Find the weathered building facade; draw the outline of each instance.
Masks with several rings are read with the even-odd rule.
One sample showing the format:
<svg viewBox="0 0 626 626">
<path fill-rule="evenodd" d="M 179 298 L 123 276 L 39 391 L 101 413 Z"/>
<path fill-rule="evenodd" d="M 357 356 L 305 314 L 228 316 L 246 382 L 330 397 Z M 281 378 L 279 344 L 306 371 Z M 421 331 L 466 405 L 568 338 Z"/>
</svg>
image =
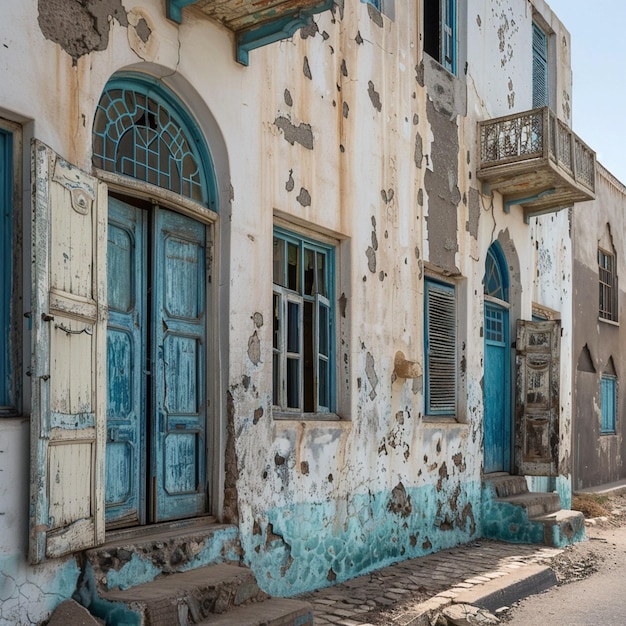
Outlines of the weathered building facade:
<svg viewBox="0 0 626 626">
<path fill-rule="evenodd" d="M 623 338 L 620 321 L 623 299 L 623 289 L 619 283 L 619 277 L 623 275 L 626 252 L 623 245 L 624 213 L 626 206 L 626 188 L 602 166 L 598 166 L 596 200 L 576 205 L 572 212 L 572 234 L 574 265 L 574 340 L 572 353 L 574 382 L 573 487 L 578 490 L 623 480 L 625 476 L 623 462 L 625 452 L 623 434 L 624 396 L 619 391 L 620 374 L 624 371 Z"/>
<path fill-rule="evenodd" d="M 249 3 L 221 2 L 222 14 L 208 1 L 8 2 L 0 28 L 3 89 L 0 98 L 4 258 L 11 277 L 3 287 L 4 350 L 0 472 L 0 622 L 35 624 L 94 575 L 100 591 L 127 587 L 168 572 L 229 560 L 245 563 L 268 594 L 289 596 L 486 535 L 516 540 L 542 540 L 539 522 L 518 535 L 511 531 L 512 509 L 500 506 L 484 482 L 489 474 L 516 474 L 537 491 L 558 491 L 562 508 L 569 508 L 571 439 L 572 257 L 568 205 L 594 196 L 594 154 L 571 132 L 569 34 L 543 1 L 277 2 L 272 20 Z M 126 550 L 103 575 L 82 553 L 123 536 L 130 544 L 153 525 L 179 523 L 191 519 L 205 536 L 186 552 L 174 543 L 170 552 L 145 559 Z M 578 527 L 556 543 L 581 536 Z"/>
</svg>

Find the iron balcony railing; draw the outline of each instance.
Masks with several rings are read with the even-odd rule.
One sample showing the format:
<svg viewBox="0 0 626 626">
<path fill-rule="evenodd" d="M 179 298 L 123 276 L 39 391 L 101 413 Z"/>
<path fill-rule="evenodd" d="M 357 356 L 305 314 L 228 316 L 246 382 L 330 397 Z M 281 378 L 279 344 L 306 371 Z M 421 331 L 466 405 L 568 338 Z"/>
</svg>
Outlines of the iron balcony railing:
<svg viewBox="0 0 626 626">
<path fill-rule="evenodd" d="M 500 167 L 507 164 L 521 164 L 535 159 L 550 162 L 576 182 L 593 193 L 595 192 L 595 154 L 568 126 L 558 119 L 555 113 L 548 106 L 529 111 L 480 122 L 480 170 L 484 171 L 494 167 Z"/>
</svg>

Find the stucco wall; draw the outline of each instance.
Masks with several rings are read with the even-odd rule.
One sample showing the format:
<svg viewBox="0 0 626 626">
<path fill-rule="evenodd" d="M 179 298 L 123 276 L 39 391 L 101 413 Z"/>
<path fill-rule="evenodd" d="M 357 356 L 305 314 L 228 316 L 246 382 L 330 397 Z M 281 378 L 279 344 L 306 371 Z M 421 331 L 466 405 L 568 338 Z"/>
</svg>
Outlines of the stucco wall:
<svg viewBox="0 0 626 626">
<path fill-rule="evenodd" d="M 269 593 L 287 595 L 348 578 L 391 562 L 466 542 L 481 535 L 483 281 L 485 254 L 493 241 L 501 242 L 511 274 L 511 320 L 531 317 L 533 301 L 561 311 L 567 308 L 565 247 L 555 253 L 546 233 L 566 242 L 569 225 L 563 213 L 531 229 L 518 209 L 505 213 L 501 196 L 485 193 L 475 175 L 477 160 L 477 121 L 529 108 L 531 12 L 528 2 L 469 2 L 462 45 L 466 62 L 454 78 L 421 53 L 420 22 L 415 3 L 397 2 L 394 21 L 355 0 L 316 17 L 316 26 L 283 41 L 252 52 L 247 69 L 234 62 L 232 34 L 188 10 L 180 26 L 166 20 L 161 2 L 110 0 L 93 7 L 65 0 L 8 2 L 0 28 L 3 84 L 14 86 L 0 95 L 1 116 L 23 123 L 26 138 L 33 134 L 80 168 L 91 170 L 91 129 L 97 101 L 109 77 L 129 68 L 158 77 L 188 105 L 209 145 L 216 168 L 220 213 L 217 242 L 219 339 L 223 374 L 216 397 L 218 451 L 215 469 L 216 515 L 239 523 L 245 558 Z M 276 420 L 272 414 L 272 226 L 278 222 L 337 243 L 337 420 Z M 423 378 L 402 379 L 393 372 L 398 350 L 420 367 L 423 363 L 423 280 L 425 270 L 457 279 L 459 326 L 459 404 L 456 422 L 423 419 Z M 39 572 L 56 580 L 67 596 L 75 585 L 76 563 L 52 562 L 35 570 L 25 565 L 27 423 L 1 422 L 0 432 L 18 461 L 3 488 L 17 502 L 14 516 L 0 518 L 0 543 L 7 548 L 4 571 L 23 585 Z M 545 272 L 537 274 L 536 242 L 555 260 Z M 59 598 L 52 594 L 37 611 L 42 619 Z M 24 215 L 29 216 L 28 173 L 24 176 Z M 569 94 L 571 78 L 566 71 L 561 92 Z M 545 10 L 546 18 L 560 34 L 561 25 Z M 70 20 L 62 18 L 69 7 L 78 13 Z M 565 457 L 568 444 L 565 429 L 562 443 Z M 87 23 L 90 37 L 80 38 Z M 569 414 L 565 396 L 562 415 Z"/>
<path fill-rule="evenodd" d="M 573 488 L 578 489 L 619 481 L 625 477 L 623 462 L 625 453 L 623 433 L 623 418 L 626 407 L 624 394 L 620 392 L 620 380 L 626 365 L 626 356 L 621 349 L 625 339 L 621 316 L 624 304 L 624 290 L 620 280 L 625 271 L 626 248 L 622 234 L 624 230 L 624 212 L 626 208 L 626 188 L 602 167 L 598 165 L 596 181 L 596 201 L 577 204 L 572 213 L 572 236 L 574 248 L 574 276 L 573 313 L 575 322 L 572 355 L 572 373 L 574 377 L 575 413 L 573 440 L 574 472 Z M 615 254 L 618 283 L 618 300 L 619 324 L 601 320 L 598 315 L 599 301 L 598 246 Z M 600 434 L 601 415 L 600 386 L 601 377 L 612 357 L 618 381 L 615 434 Z"/>
</svg>

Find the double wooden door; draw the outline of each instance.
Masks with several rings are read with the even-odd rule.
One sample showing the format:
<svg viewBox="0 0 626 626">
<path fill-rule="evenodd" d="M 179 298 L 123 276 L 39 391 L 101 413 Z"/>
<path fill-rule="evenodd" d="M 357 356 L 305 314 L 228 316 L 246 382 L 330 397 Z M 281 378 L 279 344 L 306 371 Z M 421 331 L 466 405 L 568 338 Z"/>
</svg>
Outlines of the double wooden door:
<svg viewBox="0 0 626 626">
<path fill-rule="evenodd" d="M 107 384 L 106 486 L 105 491 L 107 527 L 121 527 L 203 515 L 207 506 L 207 288 L 207 228 L 204 224 L 159 206 L 142 206 L 139 201 L 126 201 L 110 196 L 108 209 L 107 281 L 108 285 Z"/>
</svg>

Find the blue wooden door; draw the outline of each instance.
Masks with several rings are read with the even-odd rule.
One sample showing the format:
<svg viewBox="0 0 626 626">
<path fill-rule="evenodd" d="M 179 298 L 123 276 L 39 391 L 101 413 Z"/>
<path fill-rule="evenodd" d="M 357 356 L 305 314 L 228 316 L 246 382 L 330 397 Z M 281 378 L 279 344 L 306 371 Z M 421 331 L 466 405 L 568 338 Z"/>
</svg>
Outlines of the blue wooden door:
<svg viewBox="0 0 626 626">
<path fill-rule="evenodd" d="M 107 337 L 107 435 L 106 458 L 106 520 L 109 527 L 145 523 L 145 474 L 146 456 L 145 427 L 146 405 L 145 388 L 147 376 L 144 334 L 146 323 L 146 283 L 145 266 L 147 213 L 110 196 L 109 202 L 107 264 L 108 302 L 109 315 Z"/>
<path fill-rule="evenodd" d="M 511 447 L 510 380 L 510 361 L 508 309 L 493 302 L 485 302 L 484 319 L 484 466 L 484 473 L 510 471 Z"/>
<path fill-rule="evenodd" d="M 206 507 L 206 370 L 206 290 L 206 226 L 184 216 L 160 209 L 156 218 L 154 277 L 155 318 L 153 328 L 154 360 L 154 375 L 153 380 L 155 404 L 153 415 L 152 472 L 155 521 L 193 516 L 204 511 Z"/>
<path fill-rule="evenodd" d="M 149 523 L 198 515 L 206 510 L 206 283 L 206 226 L 188 218 L 158 207 L 146 210 L 110 197 L 108 259 L 108 389 L 106 479 L 106 519 L 109 527 Z"/>
</svg>

